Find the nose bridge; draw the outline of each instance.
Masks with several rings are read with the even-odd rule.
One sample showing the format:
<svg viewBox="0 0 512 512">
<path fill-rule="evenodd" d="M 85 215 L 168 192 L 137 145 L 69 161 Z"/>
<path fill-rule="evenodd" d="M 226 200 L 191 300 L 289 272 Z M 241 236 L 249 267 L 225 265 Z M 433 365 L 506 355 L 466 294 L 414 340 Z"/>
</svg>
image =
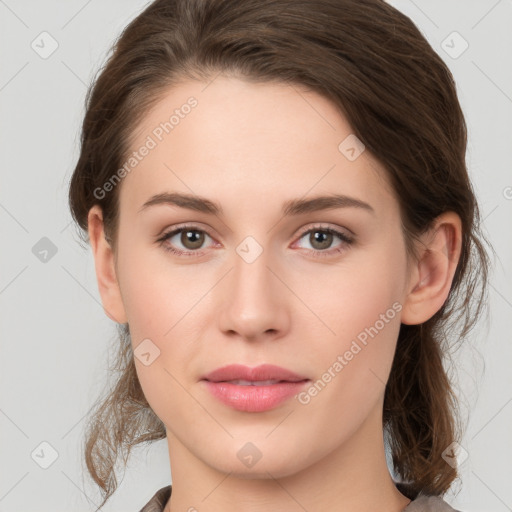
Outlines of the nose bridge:
<svg viewBox="0 0 512 512">
<path fill-rule="evenodd" d="M 267 294 L 272 286 L 270 282 L 271 273 L 268 268 L 269 264 L 269 251 L 262 251 L 258 254 L 256 249 L 250 243 L 242 244 L 237 248 L 237 254 L 234 260 L 234 266 L 232 290 L 235 295 L 240 295 L 248 299 L 259 299 L 261 294 Z"/>
<path fill-rule="evenodd" d="M 279 282 L 268 267 L 272 267 L 270 251 L 265 250 L 253 237 L 247 237 L 237 248 L 232 260 L 233 268 L 227 281 L 227 295 L 221 310 L 221 327 L 223 331 L 234 331 L 245 338 L 255 338 L 269 331 L 275 332 L 284 330 L 287 316 L 285 300 L 279 288 Z"/>
</svg>

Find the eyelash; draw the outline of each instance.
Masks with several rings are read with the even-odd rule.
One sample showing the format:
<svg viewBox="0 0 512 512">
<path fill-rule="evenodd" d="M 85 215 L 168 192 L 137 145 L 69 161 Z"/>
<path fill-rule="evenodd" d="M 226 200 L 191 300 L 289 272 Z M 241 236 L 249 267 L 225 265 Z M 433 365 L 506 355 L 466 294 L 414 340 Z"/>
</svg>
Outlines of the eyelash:
<svg viewBox="0 0 512 512">
<path fill-rule="evenodd" d="M 298 240 L 304 237 L 304 235 L 314 232 L 322 232 L 332 234 L 340 238 L 343 244 L 334 249 L 326 250 L 309 250 L 307 251 L 315 257 L 328 257 L 342 252 L 345 250 L 345 246 L 349 246 L 354 243 L 355 240 L 347 235 L 335 229 L 330 227 L 315 226 L 302 232 L 299 236 Z M 157 240 L 164 250 L 179 256 L 193 257 L 194 256 L 201 256 L 200 250 L 192 250 L 184 251 L 177 249 L 164 243 L 175 235 L 187 230 L 205 233 L 211 238 L 213 238 L 208 232 L 193 225 L 185 225 L 165 233 L 159 238 Z"/>
</svg>

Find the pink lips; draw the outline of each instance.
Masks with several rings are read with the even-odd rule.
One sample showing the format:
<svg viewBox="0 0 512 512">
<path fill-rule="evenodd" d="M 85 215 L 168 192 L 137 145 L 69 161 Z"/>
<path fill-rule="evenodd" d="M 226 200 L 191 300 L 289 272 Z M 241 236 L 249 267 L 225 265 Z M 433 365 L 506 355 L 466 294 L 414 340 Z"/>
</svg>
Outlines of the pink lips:
<svg viewBox="0 0 512 512">
<path fill-rule="evenodd" d="M 234 364 L 219 368 L 203 377 L 206 387 L 213 395 L 224 403 L 238 410 L 248 412 L 260 412 L 272 409 L 300 391 L 309 379 L 281 367 L 266 364 L 253 368 L 246 366 Z M 257 386 L 246 382 L 261 382 Z M 247 381 L 245 382 L 231 382 L 229 381 Z"/>
</svg>

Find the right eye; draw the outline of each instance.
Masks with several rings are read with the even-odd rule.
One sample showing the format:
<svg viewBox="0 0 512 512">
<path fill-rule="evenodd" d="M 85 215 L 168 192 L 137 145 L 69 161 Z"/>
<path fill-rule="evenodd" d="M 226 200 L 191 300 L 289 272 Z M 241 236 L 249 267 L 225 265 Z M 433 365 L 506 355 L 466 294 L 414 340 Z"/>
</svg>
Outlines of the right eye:
<svg viewBox="0 0 512 512">
<path fill-rule="evenodd" d="M 164 249 L 174 254 L 188 256 L 197 256 L 198 251 L 204 243 L 206 237 L 211 238 L 205 231 L 194 225 L 186 225 L 167 232 L 162 235 L 158 240 Z M 179 244 L 181 244 L 183 248 L 179 248 Z M 174 237 L 177 239 L 173 241 Z"/>
</svg>

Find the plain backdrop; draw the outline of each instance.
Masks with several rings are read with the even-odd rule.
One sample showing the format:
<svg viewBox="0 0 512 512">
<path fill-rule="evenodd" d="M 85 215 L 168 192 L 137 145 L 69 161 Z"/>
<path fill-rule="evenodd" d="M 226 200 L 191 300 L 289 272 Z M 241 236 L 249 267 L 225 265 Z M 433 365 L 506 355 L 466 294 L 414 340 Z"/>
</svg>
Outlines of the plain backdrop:
<svg viewBox="0 0 512 512">
<path fill-rule="evenodd" d="M 84 417 L 105 384 L 108 349 L 116 335 L 115 324 L 104 315 L 97 288 L 91 249 L 81 247 L 67 207 L 67 187 L 78 153 L 79 131 L 86 89 L 106 57 L 109 47 L 125 25 L 147 4 L 139 0 L 107 0 L 29 1 L 0 0 L 0 154 L 1 162 L 0 217 L 2 240 L 0 275 L 1 352 L 0 369 L 0 512 L 92 511 L 100 503 L 98 491 L 85 474 L 81 456 Z M 512 165 L 512 2 L 508 0 L 396 0 L 391 3 L 411 18 L 453 72 L 469 130 L 468 167 L 480 202 L 485 229 L 498 254 L 491 280 L 488 321 L 483 321 L 455 356 L 459 382 L 458 393 L 469 420 L 463 446 L 468 456 L 461 465 L 461 479 L 454 484 L 445 499 L 464 512 L 504 512 L 512 509 L 512 342 L 512 278 L 511 273 Z M 135 451 L 118 490 L 103 510 L 121 512 L 138 511 L 159 488 L 172 482 L 165 439 Z"/>
</svg>

